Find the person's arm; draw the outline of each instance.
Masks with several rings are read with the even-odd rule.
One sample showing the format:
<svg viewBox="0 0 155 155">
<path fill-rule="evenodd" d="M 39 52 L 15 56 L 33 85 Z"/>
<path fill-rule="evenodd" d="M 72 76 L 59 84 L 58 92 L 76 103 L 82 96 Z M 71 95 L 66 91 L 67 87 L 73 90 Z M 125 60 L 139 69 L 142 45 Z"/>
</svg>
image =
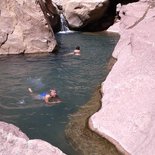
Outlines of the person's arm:
<svg viewBox="0 0 155 155">
<path fill-rule="evenodd" d="M 44 99 L 45 103 L 47 104 L 51 103 L 49 101 L 50 97 L 50 96 L 51 95 L 47 94 Z"/>
<path fill-rule="evenodd" d="M 50 101 L 51 100 L 51 96 L 50 95 L 46 95 L 44 99 L 45 103 L 50 105 L 62 102 L 62 100 L 57 96 L 54 98 L 52 99 L 54 100 Z"/>
<path fill-rule="evenodd" d="M 56 103 L 59 103 L 63 101 L 59 98 L 58 94 L 54 99 L 55 104 Z"/>
<path fill-rule="evenodd" d="M 35 98 L 35 96 L 36 96 L 38 95 L 34 93 L 31 88 L 28 88 L 29 93 L 30 91 L 31 96 Z"/>
</svg>

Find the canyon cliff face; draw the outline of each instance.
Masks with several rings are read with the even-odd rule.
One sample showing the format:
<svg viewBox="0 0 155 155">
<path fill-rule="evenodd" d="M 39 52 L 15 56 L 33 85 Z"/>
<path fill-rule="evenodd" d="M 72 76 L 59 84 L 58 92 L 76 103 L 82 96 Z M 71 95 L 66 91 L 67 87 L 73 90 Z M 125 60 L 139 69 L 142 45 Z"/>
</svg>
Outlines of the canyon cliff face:
<svg viewBox="0 0 155 155">
<path fill-rule="evenodd" d="M 2 0 L 0 4 L 0 54 L 12 54 L 31 53 L 52 52 L 56 46 L 56 41 L 53 33 L 49 31 L 48 27 L 43 14 L 40 8 L 39 4 L 35 3 L 35 0 Z"/>
<path fill-rule="evenodd" d="M 138 1 L 136 0 L 84 0 L 86 1 L 80 0 L 64 0 L 61 2 L 59 4 L 57 0 L 55 0 L 57 4 L 61 5 L 62 9 L 62 11 L 68 23 L 69 28 L 73 30 L 82 31 L 90 31 L 94 32 L 97 31 L 101 31 L 105 30 L 114 23 L 115 18 L 116 14 L 116 5 L 119 3 L 127 3 L 135 1 Z"/>
<path fill-rule="evenodd" d="M 73 1 L 75 0 L 53 0 L 55 1 L 47 0 L 43 1 L 43 0 L 5 0 L 0 3 L 0 54 L 12 54 L 35 53 L 42 53 L 53 52 L 56 47 L 57 43 L 55 39 L 54 33 L 60 31 L 61 25 L 60 14 L 63 13 L 67 21 L 68 25 L 72 30 L 87 31 L 99 31 L 107 29 L 111 24 L 113 24 L 116 12 L 116 4 L 120 2 L 125 3 L 127 0 L 104 0 L 105 1 L 99 0 L 93 0 L 95 1 L 89 0 L 85 1 L 79 0 Z M 133 0 L 129 0 L 127 1 L 135 1 Z"/>
<path fill-rule="evenodd" d="M 155 112 L 155 62 L 154 64 L 155 56 L 155 18 L 154 14 L 155 10 L 155 2 L 150 0 L 143 0 L 136 3 L 132 3 L 122 7 L 120 11 L 121 20 L 119 25 L 120 27 L 120 33 L 121 37 L 113 53 L 113 57 L 117 58 L 117 61 L 113 67 L 106 80 L 102 84 L 102 108 L 90 118 L 89 125 L 93 131 L 97 132 L 97 133 L 106 138 L 117 146 L 117 148 L 125 154 L 140 155 L 151 155 L 155 154 L 154 145 L 155 147 L 155 120 L 154 116 Z"/>
</svg>

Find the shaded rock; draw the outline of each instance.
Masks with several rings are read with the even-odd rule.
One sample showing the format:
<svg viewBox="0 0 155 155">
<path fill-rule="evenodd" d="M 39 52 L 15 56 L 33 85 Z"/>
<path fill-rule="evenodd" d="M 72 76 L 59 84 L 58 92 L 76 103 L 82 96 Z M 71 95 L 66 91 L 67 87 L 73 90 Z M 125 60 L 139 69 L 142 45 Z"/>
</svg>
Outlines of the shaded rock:
<svg viewBox="0 0 155 155">
<path fill-rule="evenodd" d="M 95 24 L 99 24 L 96 22 L 99 22 L 106 10 L 107 10 L 109 2 L 108 0 L 100 1 L 102 0 L 91 1 L 89 0 L 85 1 L 79 0 L 73 1 L 75 0 L 68 0 L 70 1 L 65 0 L 64 2 L 63 0 L 63 5 L 62 5 L 65 17 L 68 22 L 69 26 L 70 27 L 74 29 L 87 27 L 88 30 L 91 29 L 92 26 L 94 30 L 96 25 L 97 28 L 97 25 Z M 93 25 L 93 24 L 95 25 L 94 27 Z"/>
<path fill-rule="evenodd" d="M 46 142 L 42 140 L 37 139 L 31 140 L 23 133 L 20 130 L 20 129 L 15 126 L 11 124 L 8 124 L 4 122 L 0 122 L 0 154 L 3 155 L 35 155 L 33 154 L 40 155 L 66 155 L 63 153 L 57 148 Z"/>
<path fill-rule="evenodd" d="M 121 8 L 120 14 L 121 18 L 120 27 L 120 31 L 121 37 L 113 53 L 113 55 L 117 60 L 107 78 L 102 85 L 102 93 L 104 93 L 102 100 L 102 108 L 90 118 L 89 123 L 91 129 L 115 144 L 117 148 L 125 154 L 140 155 L 150 155 L 155 154 L 154 148 L 155 144 L 154 136 L 155 132 L 155 120 L 154 116 L 155 110 L 155 98 L 154 100 L 155 92 L 155 62 L 154 64 L 155 56 L 155 19 L 154 13 L 155 11 L 155 1 L 140 1 L 140 2 L 129 4 Z"/>
<path fill-rule="evenodd" d="M 50 52 L 54 50 L 56 45 L 56 41 L 53 33 L 49 32 L 49 30 L 46 24 L 47 24 L 44 18 L 44 16 L 41 10 L 39 5 L 35 3 L 35 1 L 22 0 L 10 1 L 5 0 L 0 3 L 0 34 L 2 34 L 0 38 L 0 54 L 12 54 L 29 53 Z"/>
<path fill-rule="evenodd" d="M 48 24 L 48 26 L 51 32 L 54 32 L 52 31 L 56 32 L 60 31 L 60 26 L 61 28 L 60 19 L 59 10 L 57 6 L 57 5 L 50 0 L 44 0 L 46 1 L 40 0 L 38 0 L 38 4 L 39 4 L 42 11 Z"/>
</svg>

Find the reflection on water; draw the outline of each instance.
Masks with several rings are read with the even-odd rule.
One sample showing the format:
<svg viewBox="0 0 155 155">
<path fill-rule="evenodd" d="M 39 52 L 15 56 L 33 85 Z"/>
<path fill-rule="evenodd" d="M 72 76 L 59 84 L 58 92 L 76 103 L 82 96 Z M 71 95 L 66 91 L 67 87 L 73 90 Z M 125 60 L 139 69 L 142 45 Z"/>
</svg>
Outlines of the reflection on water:
<svg viewBox="0 0 155 155">
<path fill-rule="evenodd" d="M 0 81 L 0 115 L 1 121 L 5 121 L 16 125 L 31 138 L 39 139 L 38 138 L 45 140 L 58 147 L 64 152 L 69 155 L 74 155 L 78 154 L 70 147 L 65 137 L 64 130 L 68 120 L 68 116 L 77 110 L 82 105 L 88 101 L 95 87 L 101 82 L 107 74 L 106 65 L 107 60 L 111 55 L 111 53 L 118 39 L 118 35 L 108 35 L 110 34 L 99 35 L 73 33 L 69 34 L 58 34 L 56 37 L 60 45 L 59 51 L 57 54 L 37 55 L 30 55 L 6 56 L 0 57 L 0 74 L 1 72 Z M 30 86 L 36 93 L 46 92 L 51 88 L 56 88 L 59 95 L 63 101 L 62 103 L 51 107 L 46 105 L 41 101 L 33 99 L 27 90 Z M 73 50 L 78 45 L 81 49 L 81 56 L 64 56 Z"/>
</svg>

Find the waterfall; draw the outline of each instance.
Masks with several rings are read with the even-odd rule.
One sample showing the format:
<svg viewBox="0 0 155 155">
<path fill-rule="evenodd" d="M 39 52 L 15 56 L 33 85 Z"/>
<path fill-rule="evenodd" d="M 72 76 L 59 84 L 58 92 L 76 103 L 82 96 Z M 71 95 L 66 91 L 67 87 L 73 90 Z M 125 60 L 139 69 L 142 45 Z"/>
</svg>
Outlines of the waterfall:
<svg viewBox="0 0 155 155">
<path fill-rule="evenodd" d="M 61 12 L 60 16 L 61 22 L 61 31 L 58 33 L 64 33 L 73 32 L 69 30 L 67 22 L 63 14 Z"/>
</svg>

